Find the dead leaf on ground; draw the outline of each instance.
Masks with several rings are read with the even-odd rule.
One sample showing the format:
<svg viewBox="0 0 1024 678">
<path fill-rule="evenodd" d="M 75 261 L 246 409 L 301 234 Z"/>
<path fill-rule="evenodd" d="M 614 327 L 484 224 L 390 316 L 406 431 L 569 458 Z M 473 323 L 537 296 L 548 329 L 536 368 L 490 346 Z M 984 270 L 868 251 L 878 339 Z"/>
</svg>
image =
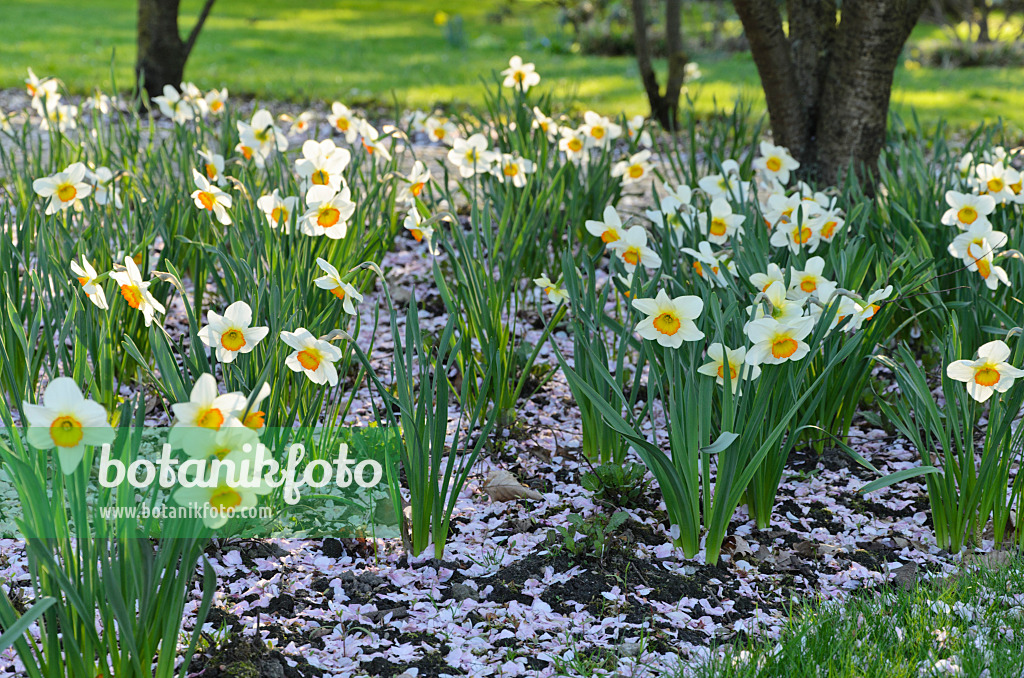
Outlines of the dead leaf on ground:
<svg viewBox="0 0 1024 678">
<path fill-rule="evenodd" d="M 523 498 L 542 500 L 543 496 L 539 493 L 523 485 L 508 471 L 503 469 L 494 471 L 487 477 L 482 486 L 483 491 L 494 501 L 508 501 Z"/>
</svg>

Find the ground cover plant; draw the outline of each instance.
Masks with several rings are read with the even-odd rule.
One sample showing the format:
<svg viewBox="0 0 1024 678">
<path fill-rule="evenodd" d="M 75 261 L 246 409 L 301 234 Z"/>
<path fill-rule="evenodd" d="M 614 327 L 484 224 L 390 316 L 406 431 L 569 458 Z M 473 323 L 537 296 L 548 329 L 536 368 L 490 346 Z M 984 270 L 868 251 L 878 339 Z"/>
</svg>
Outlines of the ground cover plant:
<svg viewBox="0 0 1024 678">
<path fill-rule="evenodd" d="M 651 675 L 694 671 L 722 660 L 712 642 L 780 633 L 800 598 L 846 599 L 850 589 L 949 575 L 973 557 L 1020 548 L 1023 342 L 1021 331 L 1022 154 L 1002 127 L 983 127 L 964 139 L 894 124 L 875 176 L 813 187 L 800 179 L 798 162 L 743 107 L 667 136 L 638 117 L 560 114 L 535 65 L 516 56 L 480 85 L 485 106 L 459 117 L 414 110 L 387 120 L 335 101 L 319 110 L 274 110 L 185 82 L 153 99 L 151 115 L 114 96 L 72 97 L 56 77 L 29 71 L 20 106 L 3 118 L 0 352 L 2 497 L 2 667 L 33 676 L 340 675 Z M 925 672 L 948 668 L 949 654 L 916 655 Z M 970 658 L 995 671 L 1003 660 L 997 652 Z"/>
</svg>

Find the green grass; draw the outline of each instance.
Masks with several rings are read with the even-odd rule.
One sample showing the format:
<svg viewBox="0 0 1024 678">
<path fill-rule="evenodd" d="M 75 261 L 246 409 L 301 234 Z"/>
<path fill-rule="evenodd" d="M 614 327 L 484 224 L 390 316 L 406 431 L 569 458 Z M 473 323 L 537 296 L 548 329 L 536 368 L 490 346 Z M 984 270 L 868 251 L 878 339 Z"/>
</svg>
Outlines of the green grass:
<svg viewBox="0 0 1024 678">
<path fill-rule="evenodd" d="M 466 1 L 350 0 L 302 4 L 280 0 L 218 0 L 192 57 L 185 76 L 203 87 L 226 85 L 233 93 L 298 101 L 341 100 L 351 103 L 391 102 L 394 96 L 402 107 L 426 107 L 440 103 L 482 103 L 478 78 L 504 66 L 509 56 L 516 53 L 536 62 L 544 88 L 552 90 L 560 100 L 575 99 L 583 106 L 610 112 L 644 113 L 647 109 L 635 64 L 630 57 L 598 57 L 554 53 L 543 46 L 543 39 L 559 36 L 553 10 L 536 0 L 517 0 L 514 15 L 500 24 L 488 23 L 487 16 L 503 4 L 497 0 Z M 122 88 L 132 79 L 136 13 L 134 0 L 6 0 L 0 30 L 0 87 L 20 86 L 30 65 L 38 73 L 58 76 L 76 93 L 98 86 L 109 88 L 112 53 L 115 76 Z M 894 108 L 904 114 L 913 106 L 927 124 L 943 118 L 960 127 L 1001 118 L 1024 128 L 1024 68 L 990 68 L 953 71 L 900 68 L 896 73 Z M 740 95 L 763 105 L 756 71 L 748 54 L 696 56 L 705 77 L 690 90 L 700 113 L 731 104 Z M 433 19 L 438 10 L 463 17 L 468 46 L 465 50 L 451 46 Z M 202 0 L 182 0 L 182 32 L 188 31 Z M 914 38 L 934 39 L 938 32 L 934 27 L 921 26 Z"/>
<path fill-rule="evenodd" d="M 1024 661 L 1020 652 L 1020 638 L 1024 628 L 1022 606 L 1011 598 L 1024 589 L 1024 565 L 1019 561 L 998 569 L 972 569 L 941 583 L 919 585 L 910 590 L 895 589 L 882 594 L 867 592 L 856 595 L 843 605 L 814 607 L 788 620 L 779 640 L 742 642 L 728 648 L 726 654 L 695 672 L 698 678 L 754 678 L 758 676 L 785 676 L 793 678 L 908 678 L 931 675 L 996 676 L 1020 676 Z M 959 664 L 962 674 L 942 673 L 942 661 Z"/>
</svg>

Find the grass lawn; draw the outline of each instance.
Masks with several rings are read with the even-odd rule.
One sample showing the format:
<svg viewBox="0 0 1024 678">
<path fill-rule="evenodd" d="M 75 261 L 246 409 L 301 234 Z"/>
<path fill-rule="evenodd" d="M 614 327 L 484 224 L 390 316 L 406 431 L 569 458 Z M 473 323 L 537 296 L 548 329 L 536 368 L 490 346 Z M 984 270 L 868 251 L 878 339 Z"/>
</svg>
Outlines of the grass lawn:
<svg viewBox="0 0 1024 678">
<path fill-rule="evenodd" d="M 403 107 L 427 107 L 436 103 L 480 103 L 481 88 L 474 85 L 481 75 L 502 67 L 514 52 L 536 62 L 545 88 L 553 89 L 557 97 L 607 112 L 644 113 L 647 107 L 631 57 L 596 57 L 554 53 L 545 47 L 545 38 L 558 35 L 554 11 L 536 0 L 518 0 L 514 16 L 500 24 L 488 23 L 487 15 L 503 4 L 495 0 L 468 1 L 342 0 L 300 4 L 283 0 L 218 0 L 186 70 L 186 78 L 204 87 L 226 85 L 232 93 L 296 100 L 341 100 L 350 103 L 398 101 Z M 132 78 L 136 12 L 134 0 L 6 0 L 0 30 L 0 87 L 20 86 L 30 65 L 39 74 L 60 76 L 72 91 L 85 91 L 99 85 L 109 89 L 112 53 L 114 73 L 121 88 Z M 1024 127 L 1024 68 L 985 68 L 950 71 L 899 68 L 896 75 L 894 102 L 899 113 L 914 107 L 927 124 L 944 118 L 957 127 L 1002 117 L 1018 128 Z M 699 112 L 706 113 L 743 95 L 763 106 L 756 71 L 748 54 L 697 56 L 704 77 L 690 89 Z M 464 50 L 451 46 L 433 19 L 438 10 L 463 17 L 468 46 Z M 187 32 L 202 0 L 182 0 L 182 32 Z M 937 29 L 919 26 L 914 39 L 933 39 Z"/>
</svg>

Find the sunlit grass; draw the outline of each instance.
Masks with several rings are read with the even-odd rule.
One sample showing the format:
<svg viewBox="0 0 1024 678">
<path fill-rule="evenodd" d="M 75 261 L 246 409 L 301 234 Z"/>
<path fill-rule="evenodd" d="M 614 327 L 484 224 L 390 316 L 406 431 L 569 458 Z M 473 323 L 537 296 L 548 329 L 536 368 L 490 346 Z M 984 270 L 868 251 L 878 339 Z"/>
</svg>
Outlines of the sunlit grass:
<svg viewBox="0 0 1024 678">
<path fill-rule="evenodd" d="M 455 0 L 413 3 L 406 0 L 367 0 L 326 2 L 315 8 L 303 8 L 282 0 L 218 0 L 186 71 L 186 77 L 205 87 L 224 84 L 234 93 L 300 102 L 331 100 L 425 108 L 437 105 L 482 104 L 478 79 L 504 67 L 509 55 L 519 53 L 534 61 L 557 99 L 608 112 L 645 113 L 647 109 L 636 67 L 631 57 L 597 57 L 553 53 L 541 40 L 559 34 L 553 9 L 535 0 L 517 1 L 514 15 L 497 25 L 487 19 L 502 3 Z M 72 92 L 85 92 L 110 82 L 112 72 L 122 90 L 131 82 L 135 50 L 136 5 L 125 0 L 92 0 L 87 4 L 63 0 L 7 0 L 0 28 L 0 87 L 20 86 L 27 68 L 62 78 Z M 907 118 L 910 106 L 916 108 L 923 122 L 933 125 L 940 117 L 959 127 L 1002 118 L 1017 127 L 1024 127 L 1024 68 L 983 68 L 949 71 L 900 68 L 896 74 L 893 99 L 895 109 Z M 704 78 L 689 90 L 699 113 L 705 114 L 744 95 L 763 108 L 756 69 L 748 54 L 697 56 Z M 439 10 L 463 17 L 468 46 L 463 50 L 451 45 L 433 18 Z M 202 0 L 183 0 L 181 31 L 187 33 Z M 941 38 L 941 29 L 923 24 L 915 32 L 915 39 Z"/>
</svg>

